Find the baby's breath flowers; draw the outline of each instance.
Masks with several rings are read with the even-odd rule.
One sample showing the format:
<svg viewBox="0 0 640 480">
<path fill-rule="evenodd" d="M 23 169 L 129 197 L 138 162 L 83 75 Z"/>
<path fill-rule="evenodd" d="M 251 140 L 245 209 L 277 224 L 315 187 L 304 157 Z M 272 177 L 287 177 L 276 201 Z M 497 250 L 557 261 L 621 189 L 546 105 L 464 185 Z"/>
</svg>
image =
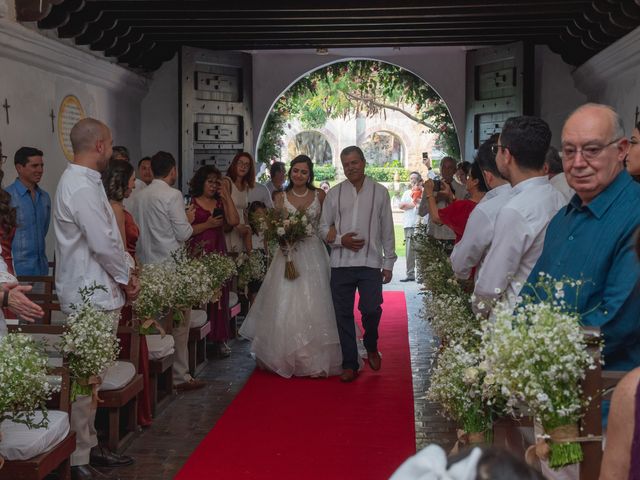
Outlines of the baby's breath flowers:
<svg viewBox="0 0 640 480">
<path fill-rule="evenodd" d="M 238 274 L 238 288 L 241 290 L 245 290 L 251 281 L 262 281 L 266 273 L 266 256 L 261 250 L 254 250 L 250 253 L 241 253 L 236 257 L 235 262 Z"/>
<path fill-rule="evenodd" d="M 550 286 L 554 293 L 547 301 L 536 303 L 526 299 L 514 310 L 504 303 L 498 304 L 494 309 L 494 321 L 484 321 L 482 328 L 482 365 L 486 370 L 484 381 L 486 390 L 495 395 L 497 391 L 506 401 L 507 413 L 516 413 L 519 404 L 529 408 L 551 438 L 549 464 L 554 469 L 582 461 L 582 450 L 579 443 L 569 441 L 578 435 L 576 428 L 567 434 L 569 427 L 575 426 L 583 415 L 584 405 L 580 381 L 584 379 L 586 369 L 594 368 L 594 362 L 588 351 L 579 316 L 563 308 L 563 285 Z"/>
<path fill-rule="evenodd" d="M 482 381 L 485 373 L 479 368 L 480 355 L 477 349 L 469 348 L 457 343 L 453 343 L 447 346 L 438 357 L 436 366 L 432 372 L 431 383 L 427 395 L 428 399 L 439 403 L 442 407 L 444 416 L 458 423 L 466 434 L 479 433 L 488 433 L 491 429 L 491 412 L 483 398 Z"/>
<path fill-rule="evenodd" d="M 47 356 L 42 345 L 36 342 L 31 336 L 20 333 L 13 333 L 0 337 L 0 423 L 4 420 L 9 420 L 26 425 L 30 428 L 46 428 L 48 424 L 46 402 L 58 388 L 53 385 L 48 381 L 47 362 Z M 43 412 L 41 421 L 35 421 L 37 411 Z"/>
<path fill-rule="evenodd" d="M 99 385 L 99 377 L 116 359 L 120 349 L 115 327 L 118 317 L 117 313 L 99 310 L 89 302 L 94 290 L 105 288 L 94 283 L 92 286 L 80 289 L 82 302 L 71 306 L 73 311 L 67 319 L 60 343 L 60 349 L 63 355 L 67 358 L 72 382 L 71 393 L 72 402 L 79 395 L 91 395 L 95 390 L 95 385 Z"/>
</svg>

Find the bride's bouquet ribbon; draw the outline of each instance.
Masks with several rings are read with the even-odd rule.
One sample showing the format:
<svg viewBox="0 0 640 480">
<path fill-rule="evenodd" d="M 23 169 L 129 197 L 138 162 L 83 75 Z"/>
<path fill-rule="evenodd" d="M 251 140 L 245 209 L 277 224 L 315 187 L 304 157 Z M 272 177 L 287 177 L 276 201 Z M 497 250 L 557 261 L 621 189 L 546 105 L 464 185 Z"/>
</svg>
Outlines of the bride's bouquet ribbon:
<svg viewBox="0 0 640 480">
<path fill-rule="evenodd" d="M 540 436 L 537 440 L 536 444 L 528 447 L 525 453 L 525 460 L 530 465 L 534 465 L 537 459 L 545 461 L 549 459 L 551 451 L 550 442 L 559 444 L 564 443 L 575 443 L 598 442 L 602 442 L 603 436 L 579 436 L 578 427 L 574 424 L 557 427 L 552 430 L 546 435 Z"/>
<path fill-rule="evenodd" d="M 285 270 L 284 274 L 285 278 L 289 280 L 293 280 L 299 277 L 299 275 L 291 258 L 291 250 L 292 248 L 289 243 L 284 243 L 286 244 L 280 246 L 282 252 L 285 258 Z"/>
<path fill-rule="evenodd" d="M 103 381 L 100 376 L 92 376 L 87 379 L 79 379 L 78 384 L 82 386 L 90 386 L 91 388 L 92 408 L 96 410 L 98 403 L 102 403 L 104 402 L 99 396 L 99 392 L 98 390 Z"/>
</svg>

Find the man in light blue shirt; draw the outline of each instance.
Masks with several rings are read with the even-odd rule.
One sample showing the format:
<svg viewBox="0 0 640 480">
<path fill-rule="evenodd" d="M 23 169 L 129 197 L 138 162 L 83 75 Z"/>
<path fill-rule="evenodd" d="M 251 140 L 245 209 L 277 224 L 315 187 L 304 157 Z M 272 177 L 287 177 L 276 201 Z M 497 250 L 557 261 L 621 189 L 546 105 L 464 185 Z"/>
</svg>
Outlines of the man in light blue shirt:
<svg viewBox="0 0 640 480">
<path fill-rule="evenodd" d="M 43 152 L 35 148 L 29 147 L 22 147 L 15 153 L 14 162 L 19 177 L 5 189 L 12 196 L 12 206 L 16 207 L 17 219 L 17 228 L 12 244 L 12 253 L 16 275 L 20 276 L 29 275 L 48 275 L 49 271 L 46 253 L 45 238 L 49 228 L 51 209 L 51 202 L 48 193 L 38 186 L 43 174 Z"/>
<path fill-rule="evenodd" d="M 634 235 L 640 223 L 640 184 L 636 183 L 624 169 L 624 159 L 629 145 L 618 114 L 607 105 L 587 104 L 575 111 L 566 121 L 562 134 L 563 167 L 568 183 L 576 192 L 567 206 L 559 211 L 549 224 L 542 253 L 529 277 L 528 283 L 535 284 L 541 271 L 559 280 L 564 277 L 584 281 L 579 292 L 565 289 L 565 301 L 576 308 L 584 325 L 600 327 L 604 339 L 604 368 L 611 370 L 630 370 L 640 365 L 640 266 L 633 249 Z M 530 286 L 522 293 L 531 293 Z"/>
</svg>

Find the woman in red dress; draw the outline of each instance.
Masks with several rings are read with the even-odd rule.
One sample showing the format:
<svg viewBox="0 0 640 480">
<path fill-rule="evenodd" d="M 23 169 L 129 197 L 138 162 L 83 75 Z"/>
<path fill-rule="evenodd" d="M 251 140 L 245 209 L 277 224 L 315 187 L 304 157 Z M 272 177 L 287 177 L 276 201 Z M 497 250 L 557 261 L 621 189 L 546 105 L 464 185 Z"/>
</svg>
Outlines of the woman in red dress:
<svg viewBox="0 0 640 480">
<path fill-rule="evenodd" d="M 139 229 L 132 215 L 125 208 L 123 204 L 124 198 L 128 198 L 135 187 L 135 170 L 128 162 L 121 160 L 111 160 L 107 170 L 103 173 L 102 178 L 106 193 L 115 215 L 125 248 L 130 255 L 135 259 L 136 244 L 139 236 Z M 138 398 L 138 424 L 142 426 L 150 426 L 152 422 L 149 375 L 149 354 L 145 335 L 140 335 L 139 372 L 143 377 L 143 389 Z M 132 309 L 131 305 L 126 305 L 121 312 L 120 324 L 125 325 L 132 320 Z M 129 351 L 129 335 L 119 335 L 122 348 L 121 353 Z"/>
<path fill-rule="evenodd" d="M 12 251 L 11 247 L 17 224 L 16 219 L 16 209 L 11 204 L 11 195 L 0 186 L 0 236 L 1 254 L 7 266 L 8 273 L 15 276 L 12 257 Z M 4 171 L 0 167 L 0 185 L 4 176 Z M 4 163 L 6 157 L 2 156 L 0 162 Z M 0 154 L 1 152 L 1 142 L 0 144 Z"/>
<path fill-rule="evenodd" d="M 231 197 L 228 182 L 223 183 L 221 172 L 213 166 L 203 166 L 195 174 L 190 183 L 190 193 L 195 211 L 195 217 L 192 223 L 193 229 L 193 234 L 189 241 L 189 245 L 192 252 L 196 252 L 200 249 L 206 253 L 214 252 L 226 255 L 225 235 L 223 230 L 224 226 L 233 227 L 239 224 L 239 215 Z M 221 298 L 217 303 L 208 303 L 207 308 L 208 319 L 211 324 L 210 340 L 218 344 L 221 355 L 226 356 L 230 355 L 230 350 L 226 342 L 230 336 L 229 299 L 229 286 L 225 285 L 222 290 Z"/>
<path fill-rule="evenodd" d="M 438 210 L 434 193 L 434 184 L 433 180 L 429 179 L 424 183 L 424 194 L 428 199 L 429 213 L 431 221 L 439 225 L 444 225 L 452 229 L 456 236 L 455 243 L 458 243 L 462 237 L 468 219 L 475 206 L 481 201 L 488 189 L 478 162 L 474 162 L 471 166 L 470 173 L 467 177 L 466 186 L 470 199 L 455 200 L 448 206 Z M 450 186 L 446 182 L 440 181 L 441 187 L 443 193 L 453 196 Z"/>
</svg>

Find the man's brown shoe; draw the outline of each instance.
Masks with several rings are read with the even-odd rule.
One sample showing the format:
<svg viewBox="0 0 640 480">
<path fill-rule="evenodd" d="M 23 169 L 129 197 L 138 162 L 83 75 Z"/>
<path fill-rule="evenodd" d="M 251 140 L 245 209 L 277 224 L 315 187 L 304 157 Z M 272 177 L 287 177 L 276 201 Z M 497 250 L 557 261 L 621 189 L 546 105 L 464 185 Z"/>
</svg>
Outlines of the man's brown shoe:
<svg viewBox="0 0 640 480">
<path fill-rule="evenodd" d="M 381 366 L 381 356 L 379 352 L 377 351 L 373 351 L 375 352 L 368 352 L 368 361 L 372 370 L 376 371 L 380 370 Z"/>
<path fill-rule="evenodd" d="M 344 369 L 341 375 L 340 376 L 340 380 L 345 383 L 348 383 L 353 381 L 357 378 L 358 374 L 358 370 L 348 369 Z"/>
<path fill-rule="evenodd" d="M 187 382 L 182 383 L 175 386 L 176 391 L 187 391 L 196 390 L 202 388 L 206 385 L 206 383 L 202 381 L 194 379 L 192 379 Z"/>
</svg>

